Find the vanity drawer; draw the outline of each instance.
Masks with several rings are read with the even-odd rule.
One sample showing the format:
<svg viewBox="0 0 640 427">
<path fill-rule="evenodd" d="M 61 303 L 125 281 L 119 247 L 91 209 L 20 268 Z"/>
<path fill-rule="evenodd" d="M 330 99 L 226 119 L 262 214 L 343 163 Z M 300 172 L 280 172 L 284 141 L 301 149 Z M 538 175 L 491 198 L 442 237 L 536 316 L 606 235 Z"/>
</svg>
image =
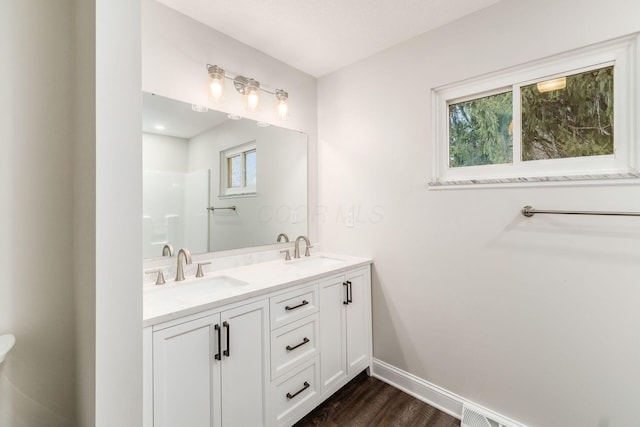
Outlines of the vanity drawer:
<svg viewBox="0 0 640 427">
<path fill-rule="evenodd" d="M 317 357 L 305 364 L 296 372 L 272 383 L 272 391 L 271 395 L 273 412 L 276 426 L 290 426 L 301 418 L 317 404 L 319 399 L 320 383 L 319 361 Z"/>
<path fill-rule="evenodd" d="M 319 351 L 318 343 L 319 331 L 319 315 L 317 314 L 305 318 L 290 324 L 271 332 L 271 378 L 274 379 L 302 364 L 317 355 Z"/>
<path fill-rule="evenodd" d="M 270 306 L 271 328 L 273 330 L 314 313 L 318 311 L 318 293 L 316 284 L 275 296 L 270 298 Z"/>
</svg>

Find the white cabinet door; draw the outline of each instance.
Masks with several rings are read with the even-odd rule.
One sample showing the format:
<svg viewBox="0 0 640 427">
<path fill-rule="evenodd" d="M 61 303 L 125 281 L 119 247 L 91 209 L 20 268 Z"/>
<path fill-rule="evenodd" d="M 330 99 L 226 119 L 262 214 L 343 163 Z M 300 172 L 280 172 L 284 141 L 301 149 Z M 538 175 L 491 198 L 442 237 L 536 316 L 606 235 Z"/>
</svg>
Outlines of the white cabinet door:
<svg viewBox="0 0 640 427">
<path fill-rule="evenodd" d="M 321 373 L 322 393 L 331 388 L 346 376 L 346 340 L 345 317 L 346 289 L 344 276 L 320 282 L 319 291 L 320 313 Z"/>
<path fill-rule="evenodd" d="M 220 398 L 220 363 L 213 358 L 218 350 L 217 343 L 217 331 L 214 326 L 219 323 L 219 315 L 213 315 L 154 332 L 153 337 L 153 409 L 155 427 L 221 427 Z"/>
<path fill-rule="evenodd" d="M 257 427 L 264 426 L 266 421 L 265 393 L 267 373 L 270 365 L 268 351 L 269 330 L 268 301 L 264 300 L 223 312 L 221 316 L 223 335 L 223 354 L 221 366 L 222 388 L 222 426 L 227 427 Z M 186 423 L 182 426 L 192 426 Z"/>
<path fill-rule="evenodd" d="M 348 289 L 348 303 L 345 307 L 346 313 L 346 330 L 347 370 L 347 374 L 357 373 L 369 365 L 370 353 L 370 341 L 371 333 L 369 328 L 371 323 L 370 312 L 370 301 L 369 278 L 368 270 L 359 270 L 347 274 L 346 282 Z"/>
<path fill-rule="evenodd" d="M 270 361 L 268 350 L 269 331 L 268 301 L 264 300 L 153 332 L 153 403 L 154 427 L 221 427 L 246 426 L 257 427 L 264 426 L 266 418 L 265 397 L 266 380 Z"/>
<path fill-rule="evenodd" d="M 320 283 L 319 289 L 320 313 L 320 349 L 322 392 L 323 398 L 334 392 L 349 379 L 370 365 L 371 357 L 371 323 L 370 272 L 368 268 L 349 272 L 344 276 L 338 276 Z"/>
</svg>

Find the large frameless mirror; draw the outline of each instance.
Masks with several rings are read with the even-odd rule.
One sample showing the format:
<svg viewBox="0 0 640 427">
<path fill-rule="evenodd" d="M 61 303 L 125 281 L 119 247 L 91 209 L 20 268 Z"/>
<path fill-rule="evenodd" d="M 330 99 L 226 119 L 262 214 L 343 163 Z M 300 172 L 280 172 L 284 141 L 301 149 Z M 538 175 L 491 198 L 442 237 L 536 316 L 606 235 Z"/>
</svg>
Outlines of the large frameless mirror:
<svg viewBox="0 0 640 427">
<path fill-rule="evenodd" d="M 192 254 L 270 245 L 307 234 L 307 136 L 303 133 L 238 117 L 148 93 L 143 93 L 143 254 L 145 259 L 162 257 L 164 245 L 171 245 L 176 251 L 180 248 L 188 248 Z"/>
</svg>

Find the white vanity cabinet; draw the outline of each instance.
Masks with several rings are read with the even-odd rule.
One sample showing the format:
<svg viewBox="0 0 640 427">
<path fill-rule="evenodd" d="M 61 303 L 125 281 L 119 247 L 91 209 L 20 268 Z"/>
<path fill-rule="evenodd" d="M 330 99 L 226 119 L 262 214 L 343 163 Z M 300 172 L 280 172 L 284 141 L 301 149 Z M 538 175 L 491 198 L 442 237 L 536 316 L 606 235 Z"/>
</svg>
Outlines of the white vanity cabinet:
<svg viewBox="0 0 640 427">
<path fill-rule="evenodd" d="M 258 301 L 196 319 L 154 330 L 153 335 L 153 427 L 182 427 L 267 426 L 265 400 L 266 381 L 269 368 L 268 344 L 269 340 L 269 327 L 268 306 L 266 301 Z"/>
<path fill-rule="evenodd" d="M 145 342 L 144 427 L 289 427 L 371 364 L 372 352 L 371 318 L 370 261 L 356 258 L 351 266 L 330 270 L 304 278 L 298 273 L 290 273 L 293 278 L 258 292 L 250 291 L 244 299 L 238 294 L 227 304 L 224 299 L 210 300 L 181 311 L 170 304 L 181 304 L 173 290 L 164 301 L 154 294 L 154 299 L 149 298 L 147 324 L 143 334 Z"/>
<path fill-rule="evenodd" d="M 319 287 L 320 313 L 320 328 L 322 399 L 329 396 L 364 369 L 370 367 L 372 354 L 371 333 L 371 306 L 370 283 L 370 269 L 367 267 L 329 278 L 320 282 Z"/>
</svg>

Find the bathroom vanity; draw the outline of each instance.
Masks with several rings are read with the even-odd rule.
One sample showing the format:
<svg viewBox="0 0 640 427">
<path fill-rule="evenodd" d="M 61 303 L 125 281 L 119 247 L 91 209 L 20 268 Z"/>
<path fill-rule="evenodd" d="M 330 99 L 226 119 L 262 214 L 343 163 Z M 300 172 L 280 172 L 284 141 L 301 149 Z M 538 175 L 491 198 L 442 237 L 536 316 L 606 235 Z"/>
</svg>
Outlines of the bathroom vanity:
<svg viewBox="0 0 640 427">
<path fill-rule="evenodd" d="M 372 365 L 370 269 L 371 259 L 316 253 L 306 257 L 311 246 L 308 239 L 307 134 L 208 109 L 195 110 L 193 105 L 146 92 L 143 96 L 143 149 L 144 179 L 143 204 L 145 279 L 143 302 L 144 372 L 144 427 L 237 427 L 290 426 L 362 371 Z M 244 187 L 236 187 L 232 178 L 236 159 Z M 193 265 L 183 272 L 183 263 L 191 264 L 191 252 L 195 255 Z M 229 251 L 239 251 L 245 255 L 229 256 Z M 306 244 L 304 255 L 299 249 L 300 242 Z M 157 123 L 170 124 L 158 131 Z M 283 251 L 287 259 L 276 259 Z M 288 259 L 292 248 L 294 260 Z"/>
<path fill-rule="evenodd" d="M 228 427 L 245 426 L 290 426 L 362 371 L 370 368 L 372 355 L 371 320 L 370 259 L 330 254 L 315 254 L 292 261 L 278 260 L 207 272 L 205 277 L 158 285 L 147 285 L 144 290 L 145 408 L 145 427 L 198 426 Z"/>
</svg>

